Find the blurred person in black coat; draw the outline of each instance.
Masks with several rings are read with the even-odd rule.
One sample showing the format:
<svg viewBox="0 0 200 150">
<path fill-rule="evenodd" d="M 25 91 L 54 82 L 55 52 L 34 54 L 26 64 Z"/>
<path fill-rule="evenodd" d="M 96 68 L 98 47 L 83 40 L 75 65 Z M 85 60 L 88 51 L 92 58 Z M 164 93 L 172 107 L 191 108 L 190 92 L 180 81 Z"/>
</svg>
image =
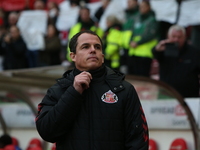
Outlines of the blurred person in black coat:
<svg viewBox="0 0 200 150">
<path fill-rule="evenodd" d="M 26 68 L 28 67 L 27 56 L 26 58 L 27 49 L 26 45 L 24 41 L 21 36 L 20 32 L 17 26 L 13 25 L 15 26 L 11 26 L 8 33 L 5 35 L 1 44 L 1 54 L 2 54 L 4 59 L 3 62 L 3 68 L 4 70 L 13 69 L 17 69 Z"/>
<path fill-rule="evenodd" d="M 199 97 L 199 91 L 200 83 L 199 85 L 200 65 L 200 52 L 191 45 L 187 43 L 186 33 L 185 28 L 182 27 L 178 25 L 174 25 L 169 28 L 168 35 L 167 39 L 163 40 L 162 40 L 158 43 L 156 47 L 154 47 L 152 51 L 154 56 L 158 61 L 160 66 L 159 71 L 160 80 L 165 82 L 173 87 L 184 97 Z"/>
<path fill-rule="evenodd" d="M 61 64 L 61 56 L 60 58 L 61 50 L 61 42 L 59 36 L 59 32 L 55 26 L 56 25 L 50 24 L 49 23 L 47 30 L 47 35 L 45 37 L 45 49 L 43 51 L 39 51 L 40 63 L 41 66 L 46 66 L 57 65 Z"/>
</svg>

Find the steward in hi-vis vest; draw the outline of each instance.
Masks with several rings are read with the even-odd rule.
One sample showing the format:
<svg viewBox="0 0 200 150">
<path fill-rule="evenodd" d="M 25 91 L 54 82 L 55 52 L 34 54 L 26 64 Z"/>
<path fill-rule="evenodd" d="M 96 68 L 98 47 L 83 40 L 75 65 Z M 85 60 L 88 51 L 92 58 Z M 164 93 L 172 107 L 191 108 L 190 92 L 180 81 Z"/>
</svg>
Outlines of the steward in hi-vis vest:
<svg viewBox="0 0 200 150">
<path fill-rule="evenodd" d="M 121 43 L 121 39 L 122 31 L 121 33 L 122 26 L 118 20 L 115 16 L 108 16 L 107 19 L 107 28 L 105 32 L 103 37 L 104 49 L 105 64 L 110 67 L 114 69 L 119 69 L 120 65 L 120 53 Z"/>
<path fill-rule="evenodd" d="M 142 1 L 139 5 L 140 10 L 139 12 L 134 18 L 133 26 L 132 31 L 132 35 L 130 41 L 130 46 L 128 54 L 129 56 L 129 74 L 131 74 L 145 76 L 149 77 L 150 76 L 150 72 L 153 55 L 152 54 L 151 49 L 157 44 L 158 40 L 158 34 L 159 26 L 157 21 L 156 20 L 154 12 L 151 10 L 150 3 L 147 1 Z"/>
</svg>

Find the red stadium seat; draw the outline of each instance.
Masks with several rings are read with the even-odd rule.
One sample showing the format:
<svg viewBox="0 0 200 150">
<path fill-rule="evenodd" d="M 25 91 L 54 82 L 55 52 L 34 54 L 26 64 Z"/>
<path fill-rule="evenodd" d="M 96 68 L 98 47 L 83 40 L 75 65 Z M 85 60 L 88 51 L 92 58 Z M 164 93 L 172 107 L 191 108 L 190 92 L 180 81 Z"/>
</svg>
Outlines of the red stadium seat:
<svg viewBox="0 0 200 150">
<path fill-rule="evenodd" d="M 51 150 L 56 150 L 56 143 L 52 143 L 54 144 L 52 145 Z"/>
<path fill-rule="evenodd" d="M 17 138 L 13 137 L 12 138 L 12 144 L 16 146 L 19 146 L 19 143 Z"/>
<path fill-rule="evenodd" d="M 188 149 L 187 144 L 187 142 L 182 138 L 178 138 L 173 141 L 172 142 L 170 146 L 170 149 L 168 150 L 187 150 Z"/>
<path fill-rule="evenodd" d="M 15 150 L 15 146 L 13 145 L 6 145 L 3 150 Z"/>
<path fill-rule="evenodd" d="M 32 147 L 27 150 L 42 150 L 42 148 L 40 147 Z"/>
<path fill-rule="evenodd" d="M 151 139 L 149 139 L 149 150 L 157 150 L 157 144 L 155 140 Z"/>
<path fill-rule="evenodd" d="M 37 138 L 34 138 L 30 140 L 28 147 L 26 150 L 42 150 L 42 145 L 41 140 Z"/>
</svg>

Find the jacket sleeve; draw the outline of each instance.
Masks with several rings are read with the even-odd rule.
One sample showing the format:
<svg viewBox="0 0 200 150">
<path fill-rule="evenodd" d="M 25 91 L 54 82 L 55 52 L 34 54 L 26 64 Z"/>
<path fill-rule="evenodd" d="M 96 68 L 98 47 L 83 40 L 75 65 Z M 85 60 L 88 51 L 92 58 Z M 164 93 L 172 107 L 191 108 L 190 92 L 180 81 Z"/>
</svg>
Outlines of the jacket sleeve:
<svg viewBox="0 0 200 150">
<path fill-rule="evenodd" d="M 125 144 L 126 150 L 148 150 L 149 144 L 149 138 L 148 127 L 145 115 L 141 104 L 137 94 L 133 86 L 132 85 L 129 89 L 127 100 L 125 106 L 124 112 L 125 118 Z"/>
<path fill-rule="evenodd" d="M 61 138 L 65 135 L 70 131 L 73 124 L 77 115 L 78 115 L 83 99 L 81 95 L 75 90 L 73 86 L 69 86 L 66 91 L 61 92 L 62 89 L 58 86 L 54 86 L 49 89 L 48 89 L 47 93 L 40 104 L 38 106 L 38 114 L 36 117 L 36 127 L 38 132 L 42 138 L 46 141 L 51 142 L 55 142 L 60 138 Z"/>
<path fill-rule="evenodd" d="M 156 51 L 155 48 L 155 46 L 152 50 L 153 57 L 159 61 L 160 63 L 164 58 L 164 51 Z"/>
</svg>

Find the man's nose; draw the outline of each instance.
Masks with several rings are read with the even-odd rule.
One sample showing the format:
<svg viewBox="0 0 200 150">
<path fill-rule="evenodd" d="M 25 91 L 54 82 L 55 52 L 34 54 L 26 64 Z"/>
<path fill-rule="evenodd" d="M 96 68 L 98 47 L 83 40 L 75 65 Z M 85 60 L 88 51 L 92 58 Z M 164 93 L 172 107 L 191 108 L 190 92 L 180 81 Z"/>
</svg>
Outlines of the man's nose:
<svg viewBox="0 0 200 150">
<path fill-rule="evenodd" d="M 174 42 L 178 42 L 179 41 L 179 37 L 175 37 L 173 40 Z"/>
<path fill-rule="evenodd" d="M 90 52 L 95 52 L 96 51 L 94 46 L 91 46 Z"/>
</svg>

